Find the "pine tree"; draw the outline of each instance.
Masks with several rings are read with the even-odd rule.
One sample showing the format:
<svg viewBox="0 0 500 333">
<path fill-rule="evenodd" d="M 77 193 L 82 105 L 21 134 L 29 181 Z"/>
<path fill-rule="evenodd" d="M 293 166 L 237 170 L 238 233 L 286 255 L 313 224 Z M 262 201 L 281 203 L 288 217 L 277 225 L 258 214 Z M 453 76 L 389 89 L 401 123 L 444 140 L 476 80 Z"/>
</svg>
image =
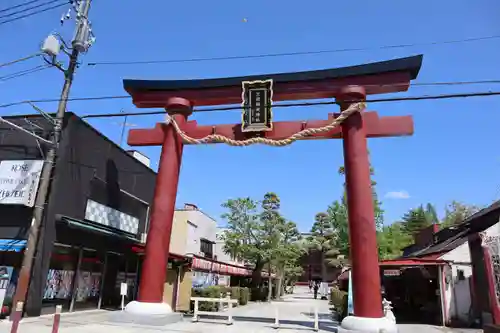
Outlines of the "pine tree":
<svg viewBox="0 0 500 333">
<path fill-rule="evenodd" d="M 412 209 L 405 214 L 402 219 L 402 224 L 404 232 L 409 235 L 414 235 L 423 229 L 435 223 L 434 218 L 422 205 L 418 207 L 413 209 Z"/>
</svg>

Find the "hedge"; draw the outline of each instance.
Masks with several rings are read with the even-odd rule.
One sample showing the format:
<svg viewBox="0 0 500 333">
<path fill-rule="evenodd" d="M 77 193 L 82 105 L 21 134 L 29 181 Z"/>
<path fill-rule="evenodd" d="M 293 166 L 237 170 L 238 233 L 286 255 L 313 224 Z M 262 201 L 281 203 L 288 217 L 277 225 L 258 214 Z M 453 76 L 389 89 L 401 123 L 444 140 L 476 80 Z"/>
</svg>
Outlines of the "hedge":
<svg viewBox="0 0 500 333">
<path fill-rule="evenodd" d="M 250 291 L 248 288 L 238 287 L 212 286 L 209 287 L 193 289 L 191 294 L 193 298 L 194 297 L 215 298 L 226 297 L 228 293 L 231 293 L 231 299 L 235 299 L 238 300 L 238 305 L 246 305 L 250 298 Z M 215 312 L 219 311 L 220 303 L 208 302 L 199 302 L 199 311 L 208 311 Z M 191 309 L 194 309 L 194 302 L 191 302 Z"/>
</svg>

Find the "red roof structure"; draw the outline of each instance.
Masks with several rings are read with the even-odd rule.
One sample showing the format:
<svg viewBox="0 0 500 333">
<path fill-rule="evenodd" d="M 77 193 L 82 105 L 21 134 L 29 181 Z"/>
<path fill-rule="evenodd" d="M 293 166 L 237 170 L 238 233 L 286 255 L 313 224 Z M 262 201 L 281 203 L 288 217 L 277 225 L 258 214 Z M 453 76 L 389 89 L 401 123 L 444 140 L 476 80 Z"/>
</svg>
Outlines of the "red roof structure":
<svg viewBox="0 0 500 333">
<path fill-rule="evenodd" d="M 445 265 L 449 262 L 438 258 L 442 256 L 442 254 L 434 254 L 426 256 L 417 258 L 416 257 L 412 258 L 401 258 L 386 260 L 379 262 L 379 267 L 392 267 L 425 266 L 436 266 Z M 338 280 L 344 280 L 348 279 L 350 269 L 343 272 L 338 278 Z"/>
</svg>

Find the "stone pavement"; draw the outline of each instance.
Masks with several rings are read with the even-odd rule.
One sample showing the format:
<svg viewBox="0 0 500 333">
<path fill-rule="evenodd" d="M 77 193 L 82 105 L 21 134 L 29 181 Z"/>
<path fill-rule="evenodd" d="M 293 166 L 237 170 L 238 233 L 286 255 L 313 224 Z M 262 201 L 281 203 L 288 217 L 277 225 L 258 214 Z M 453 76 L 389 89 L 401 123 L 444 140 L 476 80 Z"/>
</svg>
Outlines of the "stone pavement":
<svg viewBox="0 0 500 333">
<path fill-rule="evenodd" d="M 332 321 L 329 308 L 328 301 L 314 300 L 307 288 L 300 288 L 292 295 L 287 295 L 282 301 L 269 303 L 252 303 L 243 307 L 233 309 L 234 324 L 229 326 L 224 324 L 225 316 L 217 319 L 201 317 L 199 323 L 192 323 L 191 318 L 187 317 L 181 322 L 160 327 L 156 326 L 150 326 L 112 323 L 108 321 L 110 312 L 99 310 L 62 314 L 59 333 L 137 333 L 141 332 L 154 333 L 258 333 L 276 332 L 299 333 L 313 332 L 314 308 L 318 309 L 319 324 L 320 332 L 336 332 L 337 323 Z M 52 316 L 42 316 L 38 318 L 26 318 L 21 322 L 18 333 L 52 333 Z M 445 328 L 420 325 L 400 325 L 400 333 L 472 333 L 481 332 L 481 330 L 453 330 Z M 11 324 L 6 320 L 0 323 L 0 333 L 10 333 Z M 273 325 L 277 308 L 280 320 L 280 329 L 274 329 Z"/>
</svg>

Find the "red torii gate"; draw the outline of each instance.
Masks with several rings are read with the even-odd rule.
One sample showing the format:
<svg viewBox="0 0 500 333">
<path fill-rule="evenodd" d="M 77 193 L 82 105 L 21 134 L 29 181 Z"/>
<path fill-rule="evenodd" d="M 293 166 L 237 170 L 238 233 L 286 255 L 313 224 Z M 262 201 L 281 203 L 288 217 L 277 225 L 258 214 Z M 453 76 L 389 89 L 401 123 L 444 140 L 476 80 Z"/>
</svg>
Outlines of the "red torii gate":
<svg viewBox="0 0 500 333">
<path fill-rule="evenodd" d="M 357 66 L 315 71 L 231 78 L 171 81 L 149 80 L 124 80 L 124 88 L 132 96 L 134 104 L 140 108 L 164 107 L 187 137 L 199 139 L 215 133 L 234 140 L 243 140 L 258 136 L 276 140 L 284 139 L 304 129 L 322 127 L 331 123 L 338 115 L 331 113 L 326 120 L 275 122 L 271 131 L 255 133 L 243 132 L 240 124 L 201 126 L 195 121 L 187 121 L 195 106 L 206 106 L 240 104 L 242 96 L 242 82 L 263 79 L 271 79 L 273 83 L 273 101 L 335 98 L 343 111 L 356 102 L 365 100 L 367 95 L 406 91 L 420 71 L 423 55 Z M 343 144 L 350 237 L 350 256 L 352 264 L 353 293 L 355 321 L 344 320 L 342 326 L 349 329 L 359 329 L 368 331 L 367 325 L 388 326 L 379 322 L 383 316 L 374 213 L 366 138 L 413 135 L 413 120 L 411 116 L 379 117 L 376 112 L 355 112 L 344 121 L 341 126 L 327 132 L 311 135 L 306 139 L 343 139 Z M 161 304 L 166 273 L 172 226 L 184 142 L 173 126 L 158 122 L 154 128 L 130 130 L 128 140 L 129 146 L 162 146 L 154 197 L 139 290 L 139 303 L 128 306 L 131 311 L 136 311 L 140 303 L 149 304 L 150 312 L 158 314 L 161 310 L 151 310 L 154 303 Z"/>
</svg>

